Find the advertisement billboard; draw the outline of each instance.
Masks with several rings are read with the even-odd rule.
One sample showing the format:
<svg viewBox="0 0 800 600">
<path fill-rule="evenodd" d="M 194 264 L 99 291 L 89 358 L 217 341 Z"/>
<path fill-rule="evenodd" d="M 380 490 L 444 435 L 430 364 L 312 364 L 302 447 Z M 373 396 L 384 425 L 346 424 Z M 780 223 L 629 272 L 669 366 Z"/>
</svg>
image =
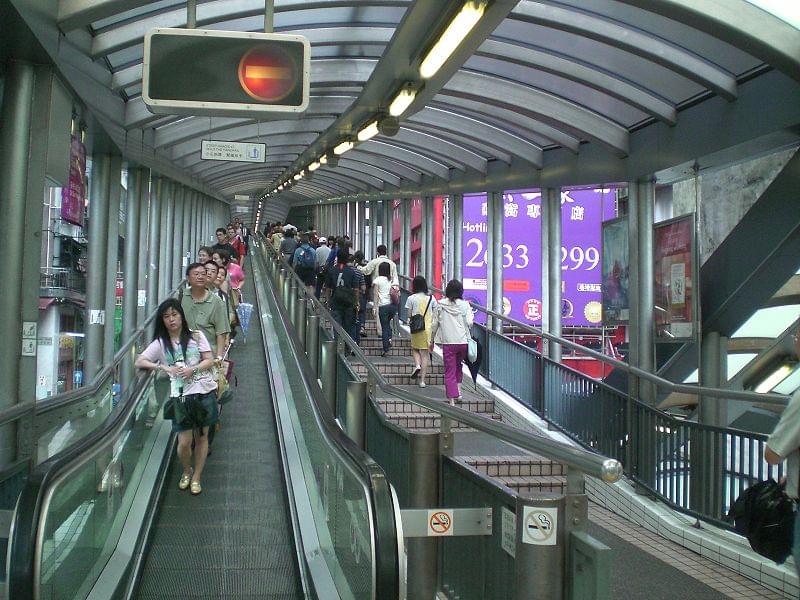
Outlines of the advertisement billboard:
<svg viewBox="0 0 800 600">
<path fill-rule="evenodd" d="M 602 223 L 602 290 L 603 322 L 607 325 L 623 324 L 629 321 L 630 306 L 628 293 L 629 287 L 629 228 L 627 216 Z"/>
<path fill-rule="evenodd" d="M 610 188 L 561 190 L 562 241 L 561 255 L 562 273 L 562 325 L 567 326 L 598 326 L 602 320 L 601 293 L 600 243 L 602 221 L 615 217 L 615 191 Z M 541 262 L 541 192 L 537 190 L 523 190 L 504 193 L 503 277 L 504 281 L 503 312 L 515 319 L 537 325 L 541 323 L 542 311 Z M 464 218 L 462 226 L 463 260 L 463 280 L 466 298 L 485 306 L 487 285 L 486 276 L 487 202 L 485 194 L 464 195 Z"/>
<path fill-rule="evenodd" d="M 694 213 L 658 224 L 654 228 L 654 289 L 656 337 L 661 340 L 691 339 L 694 334 L 693 320 L 694 316 L 694 234 L 695 228 Z"/>
</svg>

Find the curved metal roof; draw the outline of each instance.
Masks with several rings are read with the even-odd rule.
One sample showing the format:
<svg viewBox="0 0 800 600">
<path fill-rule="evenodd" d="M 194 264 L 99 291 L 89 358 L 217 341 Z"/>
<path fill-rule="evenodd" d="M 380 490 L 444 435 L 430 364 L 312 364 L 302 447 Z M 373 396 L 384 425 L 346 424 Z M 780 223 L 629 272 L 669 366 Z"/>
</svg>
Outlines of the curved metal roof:
<svg viewBox="0 0 800 600">
<path fill-rule="evenodd" d="M 504 185 L 588 183 L 639 177 L 758 141 L 764 146 L 797 141 L 800 105 L 800 18 L 788 12 L 776 15 L 747 0 L 495 0 L 447 64 L 426 84 L 402 119 L 396 136 L 377 136 L 344 155 L 335 168 L 325 165 L 281 195 L 297 204 L 347 196 L 388 197 L 447 191 L 499 189 Z M 294 174 L 336 143 L 344 131 L 354 131 L 387 102 L 402 82 L 415 79 L 422 52 L 455 3 L 433 0 L 276 0 L 273 31 L 306 35 L 311 43 L 311 102 L 304 116 L 258 122 L 243 118 L 173 117 L 150 114 L 141 98 L 143 35 L 153 27 L 185 27 L 187 3 L 170 0 L 61 0 L 55 24 L 67 37 L 54 58 L 66 73 L 84 72 L 94 87 L 74 82 L 128 156 L 152 166 L 169 165 L 184 172 L 191 180 L 228 198 L 236 194 L 259 195 Z M 197 27 L 223 30 L 262 31 L 264 0 L 209 0 L 197 5 Z M 266 165 L 204 163 L 199 159 L 200 141 L 212 135 L 214 139 L 265 142 L 269 150 Z"/>
</svg>

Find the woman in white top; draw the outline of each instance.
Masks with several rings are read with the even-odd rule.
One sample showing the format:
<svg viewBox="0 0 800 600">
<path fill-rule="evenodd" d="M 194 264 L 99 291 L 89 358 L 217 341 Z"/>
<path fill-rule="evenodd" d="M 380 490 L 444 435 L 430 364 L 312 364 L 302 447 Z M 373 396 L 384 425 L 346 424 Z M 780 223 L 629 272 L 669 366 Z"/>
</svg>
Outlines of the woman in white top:
<svg viewBox="0 0 800 600">
<path fill-rule="evenodd" d="M 202 493 L 201 478 L 208 452 L 208 429 L 216 424 L 218 417 L 216 395 L 217 383 L 211 371 L 214 365 L 210 344 L 202 331 L 190 332 L 180 301 L 171 297 L 159 305 L 155 322 L 155 333 L 153 341 L 135 360 L 136 368 L 163 371 L 170 376 L 170 397 L 182 402 L 181 421 L 173 420 L 173 431 L 178 433 L 177 453 L 183 467 L 183 473 L 179 482 L 179 490 L 190 489 L 193 496 Z M 194 454 L 194 469 L 192 469 L 192 444 L 193 436 L 195 441 Z M 201 422 L 195 421 L 200 415 L 204 415 Z"/>
<path fill-rule="evenodd" d="M 373 281 L 373 302 L 381 327 L 383 352 L 382 356 L 386 355 L 391 346 L 392 331 L 391 328 L 391 322 L 397 312 L 398 307 L 391 302 L 391 296 L 390 292 L 392 283 L 390 277 L 390 267 L 388 263 L 380 263 L 378 271 L 379 275 Z"/>
<path fill-rule="evenodd" d="M 415 315 L 423 316 L 424 330 L 411 333 L 411 346 L 412 356 L 415 362 L 414 370 L 411 375 L 412 379 L 419 376 L 418 386 L 422 388 L 426 387 L 425 380 L 428 368 L 430 348 L 432 344 L 431 327 L 434 310 L 436 306 L 436 301 L 434 297 L 428 294 L 427 282 L 423 276 L 417 274 L 412 281 L 411 289 L 412 293 L 406 301 L 406 311 L 407 319 L 411 324 L 411 318 Z"/>
<path fill-rule="evenodd" d="M 461 396 L 459 386 L 462 380 L 462 362 L 467 358 L 467 345 L 471 335 L 470 328 L 473 322 L 473 314 L 469 303 L 463 300 L 463 287 L 460 281 L 454 279 L 448 283 L 445 292 L 446 297 L 439 302 L 434 312 L 431 329 L 434 341 L 442 347 L 445 370 L 444 376 L 446 396 L 451 404 L 461 401 Z"/>
</svg>

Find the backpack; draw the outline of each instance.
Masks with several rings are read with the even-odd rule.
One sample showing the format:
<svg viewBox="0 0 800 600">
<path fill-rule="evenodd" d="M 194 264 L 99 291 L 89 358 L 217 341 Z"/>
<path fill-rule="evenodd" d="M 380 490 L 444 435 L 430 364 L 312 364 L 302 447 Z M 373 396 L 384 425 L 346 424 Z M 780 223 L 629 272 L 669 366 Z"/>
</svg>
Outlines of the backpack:
<svg viewBox="0 0 800 600">
<path fill-rule="evenodd" d="M 316 254 L 311 247 L 306 245 L 300 248 L 300 253 L 297 261 L 295 266 L 302 268 L 309 268 L 313 269 L 316 264 Z"/>
<path fill-rule="evenodd" d="M 346 286 L 344 280 L 344 272 L 342 269 L 338 275 L 336 288 L 334 290 L 332 296 L 332 302 L 335 307 L 341 309 L 354 309 L 356 304 L 355 299 L 355 289 Z"/>
<path fill-rule="evenodd" d="M 735 531 L 746 537 L 754 551 L 780 564 L 784 562 L 791 552 L 795 516 L 793 502 L 785 492 L 783 486 L 770 479 L 755 484 L 743 491 L 735 501 L 728 514 L 726 520 L 733 523 Z"/>
</svg>

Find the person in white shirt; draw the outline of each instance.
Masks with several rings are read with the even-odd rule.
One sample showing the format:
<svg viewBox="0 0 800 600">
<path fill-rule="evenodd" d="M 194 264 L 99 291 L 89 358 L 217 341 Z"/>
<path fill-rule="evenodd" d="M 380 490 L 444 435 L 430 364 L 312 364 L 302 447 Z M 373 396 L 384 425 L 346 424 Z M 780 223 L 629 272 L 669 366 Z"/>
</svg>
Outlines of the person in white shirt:
<svg viewBox="0 0 800 600">
<path fill-rule="evenodd" d="M 373 274 L 377 270 L 379 265 L 383 263 L 389 263 L 390 273 L 389 278 L 392 285 L 399 286 L 399 280 L 397 272 L 397 265 L 387 255 L 387 249 L 385 245 L 381 244 L 376 249 L 378 256 L 367 263 L 366 265 L 357 267 L 363 274 L 368 276 Z"/>
<path fill-rule="evenodd" d="M 447 285 L 445 291 L 445 298 L 439 302 L 434 313 L 431 327 L 431 331 L 434 341 L 442 347 L 445 370 L 444 376 L 446 397 L 453 404 L 461 401 L 460 384 L 463 376 L 462 363 L 467 357 L 468 341 L 471 335 L 470 331 L 473 321 L 473 314 L 469 303 L 463 300 L 463 286 L 460 281 L 453 279 Z"/>
<path fill-rule="evenodd" d="M 796 390 L 792 396 L 789 403 L 783 411 L 780 419 L 768 439 L 764 454 L 765 461 L 770 464 L 778 464 L 785 460 L 787 461 L 786 469 L 787 477 L 785 490 L 788 496 L 796 500 L 800 497 L 799 489 L 800 467 L 800 390 Z M 796 569 L 800 576 L 800 509 L 795 515 L 794 536 L 792 552 Z M 795 354 L 800 357 L 800 330 L 797 330 L 793 338 Z"/>
<path fill-rule="evenodd" d="M 411 375 L 412 378 L 419 377 L 418 382 L 419 387 L 426 387 L 425 380 L 429 364 L 430 349 L 432 344 L 431 328 L 433 313 L 437 304 L 435 298 L 429 294 L 426 279 L 422 276 L 417 274 L 412 281 L 412 294 L 406 300 L 406 313 L 409 324 L 414 315 L 422 316 L 424 324 L 424 329 L 420 331 L 411 333 L 411 346 L 412 356 L 415 362 L 414 370 Z"/>
<path fill-rule="evenodd" d="M 397 313 L 398 309 L 398 305 L 391 303 L 391 296 L 390 292 L 392 284 L 390 278 L 390 267 L 385 261 L 378 266 L 378 275 L 373 281 L 373 302 L 374 310 L 379 321 L 381 330 L 383 351 L 382 356 L 386 355 L 391 345 L 392 334 L 391 321 Z"/>
</svg>

